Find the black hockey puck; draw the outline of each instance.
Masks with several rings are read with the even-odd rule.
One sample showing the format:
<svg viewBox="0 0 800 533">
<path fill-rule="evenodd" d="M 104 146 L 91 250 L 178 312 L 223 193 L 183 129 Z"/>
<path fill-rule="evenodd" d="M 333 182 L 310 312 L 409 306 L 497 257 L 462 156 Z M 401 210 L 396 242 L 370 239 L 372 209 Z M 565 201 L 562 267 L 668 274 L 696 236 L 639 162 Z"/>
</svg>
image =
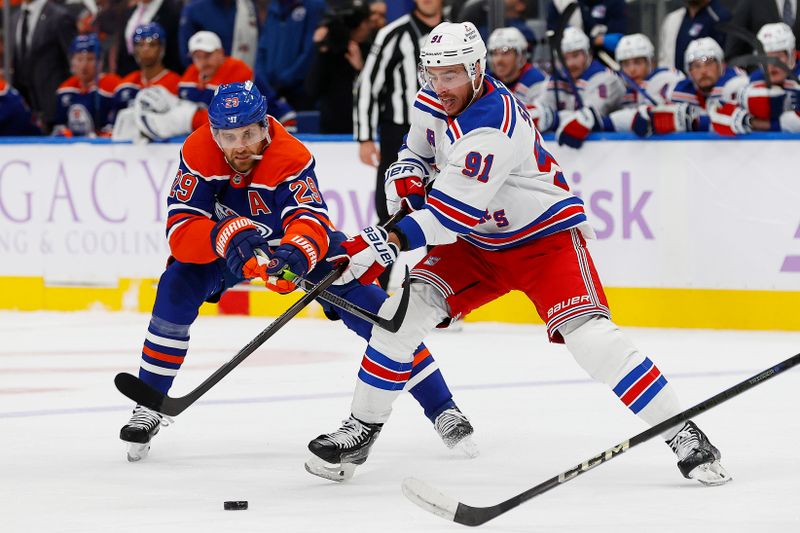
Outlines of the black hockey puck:
<svg viewBox="0 0 800 533">
<path fill-rule="evenodd" d="M 224 501 L 224 510 L 248 510 L 248 501 Z"/>
</svg>

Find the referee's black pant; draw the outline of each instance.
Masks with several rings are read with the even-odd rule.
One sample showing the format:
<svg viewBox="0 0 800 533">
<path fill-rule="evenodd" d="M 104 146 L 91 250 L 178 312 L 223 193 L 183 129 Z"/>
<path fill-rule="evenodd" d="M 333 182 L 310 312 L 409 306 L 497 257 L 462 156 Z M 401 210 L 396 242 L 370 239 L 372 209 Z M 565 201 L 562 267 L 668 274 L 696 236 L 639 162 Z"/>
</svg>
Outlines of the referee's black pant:
<svg viewBox="0 0 800 533">
<path fill-rule="evenodd" d="M 380 163 L 377 170 L 375 196 L 375 206 L 379 224 L 383 225 L 389 219 L 390 215 L 387 210 L 384 183 L 384 175 L 389 166 L 396 161 L 398 152 L 410 128 L 409 124 L 380 123 L 378 129 L 380 137 Z M 388 267 L 377 280 L 381 287 L 387 290 L 392 267 Z"/>
</svg>

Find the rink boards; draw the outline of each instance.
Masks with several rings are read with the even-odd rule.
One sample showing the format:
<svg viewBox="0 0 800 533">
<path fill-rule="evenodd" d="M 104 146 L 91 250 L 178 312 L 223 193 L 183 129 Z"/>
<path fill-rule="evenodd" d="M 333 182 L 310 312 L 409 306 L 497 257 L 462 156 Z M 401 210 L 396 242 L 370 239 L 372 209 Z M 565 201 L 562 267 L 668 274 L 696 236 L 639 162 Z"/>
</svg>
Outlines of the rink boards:
<svg viewBox="0 0 800 533">
<path fill-rule="evenodd" d="M 734 140 L 693 133 L 657 141 L 641 141 L 618 135 L 600 137 L 577 151 L 547 143 L 563 169 L 571 188 L 584 199 L 589 220 L 599 237 L 588 244 L 607 291 L 615 322 L 638 326 L 800 330 L 800 175 L 795 154 L 800 153 L 800 137 L 763 135 Z M 138 146 L 105 142 L 16 141 L 0 143 L 0 309 L 37 310 L 76 310 L 98 308 L 150 311 L 155 293 L 155 285 L 169 251 L 164 238 L 165 198 L 177 167 L 179 143 Z M 316 158 L 318 179 L 335 225 L 349 233 L 375 221 L 373 196 L 374 170 L 359 163 L 356 143 L 307 136 L 305 140 Z M 202 313 L 278 314 L 289 305 L 290 298 L 271 294 L 254 285 L 230 292 L 219 306 L 206 305 Z M 467 320 L 540 323 L 531 304 L 521 294 L 511 294 L 473 313 Z"/>
</svg>

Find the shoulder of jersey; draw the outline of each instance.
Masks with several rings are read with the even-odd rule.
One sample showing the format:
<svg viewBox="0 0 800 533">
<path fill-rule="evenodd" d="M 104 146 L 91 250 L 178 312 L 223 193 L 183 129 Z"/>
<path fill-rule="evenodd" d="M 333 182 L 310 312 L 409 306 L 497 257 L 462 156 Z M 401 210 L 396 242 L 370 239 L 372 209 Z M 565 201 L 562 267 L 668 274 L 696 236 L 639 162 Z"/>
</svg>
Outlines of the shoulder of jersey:
<svg viewBox="0 0 800 533">
<path fill-rule="evenodd" d="M 209 84 L 218 85 L 226 83 L 239 82 L 244 82 L 252 79 L 253 75 L 252 69 L 245 63 L 237 58 L 227 57 L 222 65 L 212 77 Z"/>
<path fill-rule="evenodd" d="M 120 81 L 117 87 L 117 91 L 118 90 L 125 87 L 131 87 L 140 88 L 142 84 L 141 77 L 141 70 L 135 70 L 124 76 Z"/>
<path fill-rule="evenodd" d="M 100 78 L 98 84 L 100 92 L 112 95 L 118 85 L 120 84 L 121 80 L 119 76 L 115 74 L 103 74 Z"/>
<path fill-rule="evenodd" d="M 447 120 L 447 116 L 441 103 L 436 94 L 429 86 L 425 85 L 417 92 L 415 99 L 414 107 L 432 116 L 443 120 Z"/>
<path fill-rule="evenodd" d="M 79 91 L 80 87 L 80 84 L 76 76 L 71 76 L 60 84 L 56 92 L 72 92 Z"/>
<path fill-rule="evenodd" d="M 677 82 L 674 88 L 674 92 L 695 93 L 695 87 L 693 81 L 689 78 L 685 78 Z"/>
<path fill-rule="evenodd" d="M 534 84 L 544 81 L 546 79 L 546 75 L 539 69 L 535 67 L 528 63 L 523 68 L 523 72 L 518 81 L 529 87 Z"/>
<path fill-rule="evenodd" d="M 648 77 L 648 79 L 653 79 L 657 77 L 663 77 L 684 78 L 683 73 L 674 68 L 670 67 L 658 67 L 652 71 Z"/>
<path fill-rule="evenodd" d="M 312 165 L 313 161 L 312 155 L 302 142 L 288 133 L 280 123 L 274 117 L 268 116 L 271 139 L 270 144 L 263 154 L 263 158 L 260 164 L 256 166 L 251 184 L 253 186 L 262 186 L 273 189 L 283 182 L 293 179 Z"/>
<path fill-rule="evenodd" d="M 10 87 L 6 82 L 4 79 L 0 78 L 0 96 L 2 96 L 6 95 L 9 91 Z"/>
<path fill-rule="evenodd" d="M 467 134 L 471 131 L 481 128 L 488 128 L 497 129 L 510 138 L 516 125 L 517 113 L 515 104 L 516 100 L 506 87 L 496 81 L 488 75 L 485 79 L 485 94 L 471 105 L 460 115 L 455 119 L 450 121 L 450 129 L 456 138 Z"/>
<path fill-rule="evenodd" d="M 765 80 L 764 71 L 759 69 L 752 72 L 749 77 L 750 81 L 752 82 Z"/>
<path fill-rule="evenodd" d="M 196 84 L 199 80 L 199 73 L 198 69 L 193 65 L 195 64 L 190 64 L 186 69 L 180 79 L 181 83 L 187 82 L 192 84 Z"/>
<path fill-rule="evenodd" d="M 726 67 L 716 84 L 720 86 L 725 84 L 730 80 L 742 76 L 747 76 L 746 72 L 736 67 Z"/>
<path fill-rule="evenodd" d="M 612 73 L 609 69 L 597 60 L 593 60 L 588 67 L 579 78 L 586 80 L 599 73 Z"/>
</svg>

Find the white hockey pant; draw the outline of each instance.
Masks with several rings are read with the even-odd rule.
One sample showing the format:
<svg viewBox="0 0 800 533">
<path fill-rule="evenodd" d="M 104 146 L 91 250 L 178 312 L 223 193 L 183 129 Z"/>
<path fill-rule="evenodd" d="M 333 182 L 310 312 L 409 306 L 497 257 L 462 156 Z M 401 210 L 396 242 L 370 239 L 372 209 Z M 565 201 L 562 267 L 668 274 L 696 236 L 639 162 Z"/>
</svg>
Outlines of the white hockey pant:
<svg viewBox="0 0 800 533">
<path fill-rule="evenodd" d="M 351 411 L 356 418 L 366 423 L 384 423 L 389 418 L 393 402 L 403 389 L 405 382 L 398 380 L 395 386 L 384 380 L 374 378 L 369 372 L 366 359 L 370 359 L 369 365 L 377 364 L 390 371 L 404 367 L 396 372 L 399 374 L 406 369 L 410 372 L 414 352 L 421 342 L 435 327 L 449 316 L 448 307 L 442 295 L 436 289 L 425 283 L 413 282 L 405 290 L 410 290 L 409 304 L 405 319 L 400 329 L 394 334 L 377 327 L 373 328 L 372 335 L 356 385 Z M 392 316 L 400 303 L 401 292 L 398 291 L 384 302 L 379 312 L 381 316 Z M 360 376 L 366 375 L 368 382 Z"/>
<path fill-rule="evenodd" d="M 652 427 L 683 410 L 673 389 L 654 363 L 644 356 L 639 351 L 614 323 L 604 316 L 579 317 L 567 322 L 559 328 L 567 347 L 580 366 L 594 379 L 607 384 L 627 407 Z M 673 427 L 661 434 L 666 440 L 671 439 L 681 427 Z"/>
</svg>

